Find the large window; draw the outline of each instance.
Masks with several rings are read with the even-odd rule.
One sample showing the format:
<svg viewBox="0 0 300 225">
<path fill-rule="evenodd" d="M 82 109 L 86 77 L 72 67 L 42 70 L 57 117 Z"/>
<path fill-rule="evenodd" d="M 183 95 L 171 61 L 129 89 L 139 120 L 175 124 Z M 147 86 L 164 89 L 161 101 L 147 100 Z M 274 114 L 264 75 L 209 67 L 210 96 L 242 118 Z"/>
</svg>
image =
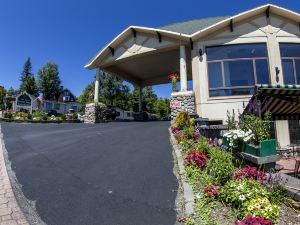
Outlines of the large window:
<svg viewBox="0 0 300 225">
<path fill-rule="evenodd" d="M 221 96 L 242 95 L 249 95 L 254 93 L 254 88 L 255 84 L 269 84 L 269 73 L 267 49 L 265 44 L 241 44 L 239 45 L 232 45 L 209 47 L 206 48 L 208 67 L 209 93 L 211 97 Z"/>
<path fill-rule="evenodd" d="M 300 84 L 300 44 L 295 44 L 281 43 L 280 45 L 280 49 L 282 62 L 283 72 L 284 84 Z"/>
</svg>

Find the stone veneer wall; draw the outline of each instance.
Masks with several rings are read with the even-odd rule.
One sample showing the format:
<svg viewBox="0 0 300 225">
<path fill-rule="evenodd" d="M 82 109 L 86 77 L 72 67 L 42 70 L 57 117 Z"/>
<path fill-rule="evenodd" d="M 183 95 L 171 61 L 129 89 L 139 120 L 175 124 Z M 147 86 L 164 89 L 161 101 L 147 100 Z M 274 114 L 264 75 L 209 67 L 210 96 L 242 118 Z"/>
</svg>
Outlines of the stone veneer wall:
<svg viewBox="0 0 300 225">
<path fill-rule="evenodd" d="M 106 108 L 107 108 L 105 104 L 101 103 L 90 103 L 92 104 L 87 104 L 85 109 L 84 122 L 85 123 L 93 124 L 103 122 L 104 120 L 104 113 L 103 113 Z"/>
<path fill-rule="evenodd" d="M 192 91 L 188 91 L 186 92 L 177 92 L 172 93 L 170 100 L 171 104 L 171 119 L 174 120 L 177 114 L 183 111 L 187 111 L 190 114 L 195 114 L 195 97 L 193 92 Z M 180 102 L 181 106 L 179 107 L 172 107 L 172 102 Z"/>
</svg>

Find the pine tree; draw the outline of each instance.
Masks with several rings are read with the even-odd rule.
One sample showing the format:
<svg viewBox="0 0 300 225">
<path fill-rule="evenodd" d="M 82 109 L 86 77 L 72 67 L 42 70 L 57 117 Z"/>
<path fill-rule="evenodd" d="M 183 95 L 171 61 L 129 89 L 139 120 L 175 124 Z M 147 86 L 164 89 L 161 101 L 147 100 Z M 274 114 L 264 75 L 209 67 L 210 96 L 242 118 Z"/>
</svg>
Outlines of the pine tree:
<svg viewBox="0 0 300 225">
<path fill-rule="evenodd" d="M 25 91 L 30 94 L 36 96 L 38 96 L 38 90 L 35 78 L 32 72 L 32 66 L 30 58 L 28 58 L 25 63 L 23 67 L 23 70 L 20 77 L 21 84 L 20 87 L 20 92 L 24 92 Z"/>
<path fill-rule="evenodd" d="M 21 87 L 22 85 L 28 77 L 32 77 L 33 75 L 32 70 L 32 66 L 30 57 L 28 57 L 23 67 L 23 70 L 21 74 L 20 80 L 21 82 Z"/>
</svg>

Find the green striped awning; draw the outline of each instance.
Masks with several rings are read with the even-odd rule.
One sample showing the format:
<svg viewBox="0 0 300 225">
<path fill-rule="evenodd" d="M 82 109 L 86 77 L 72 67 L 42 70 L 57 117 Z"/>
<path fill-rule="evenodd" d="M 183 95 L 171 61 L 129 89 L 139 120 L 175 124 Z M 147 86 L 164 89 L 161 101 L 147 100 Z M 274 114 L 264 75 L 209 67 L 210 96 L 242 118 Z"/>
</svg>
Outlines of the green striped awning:
<svg viewBox="0 0 300 225">
<path fill-rule="evenodd" d="M 263 117 L 266 112 L 269 111 L 271 112 L 273 120 L 300 120 L 300 85 L 257 85 L 255 94 L 252 96 L 244 110 L 244 114 L 254 114 L 258 116 L 262 116 Z"/>
</svg>

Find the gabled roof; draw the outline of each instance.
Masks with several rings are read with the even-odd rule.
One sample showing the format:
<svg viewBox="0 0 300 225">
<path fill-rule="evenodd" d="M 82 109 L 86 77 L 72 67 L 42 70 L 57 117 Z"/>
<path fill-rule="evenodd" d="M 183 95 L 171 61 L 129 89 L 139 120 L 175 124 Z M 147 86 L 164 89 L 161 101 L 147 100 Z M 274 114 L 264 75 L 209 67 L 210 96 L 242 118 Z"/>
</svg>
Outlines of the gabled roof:
<svg viewBox="0 0 300 225">
<path fill-rule="evenodd" d="M 234 16 L 228 17 L 215 17 L 197 20 L 174 24 L 157 28 L 151 28 L 135 26 L 131 26 L 126 29 L 121 33 L 100 51 L 84 68 L 93 69 L 99 67 L 99 64 L 106 54 L 110 52 L 110 48 L 114 48 L 125 39 L 128 35 L 132 35 L 132 30 L 143 33 L 151 33 L 157 35 L 158 31 L 162 36 L 166 36 L 170 38 L 174 38 L 177 40 L 189 41 L 191 39 L 193 41 L 208 35 L 221 29 L 244 20 L 268 11 L 269 13 L 273 13 L 279 15 L 297 22 L 298 24 L 300 21 L 300 14 L 275 5 L 267 4 L 241 13 Z"/>
<path fill-rule="evenodd" d="M 164 26 L 157 28 L 159 29 L 181 33 L 190 35 L 198 31 L 208 27 L 219 22 L 228 18 L 230 17 L 228 16 L 219 16 L 217 17 L 212 17 L 199 19 L 188 21 L 177 23 L 172 24 Z"/>
</svg>

